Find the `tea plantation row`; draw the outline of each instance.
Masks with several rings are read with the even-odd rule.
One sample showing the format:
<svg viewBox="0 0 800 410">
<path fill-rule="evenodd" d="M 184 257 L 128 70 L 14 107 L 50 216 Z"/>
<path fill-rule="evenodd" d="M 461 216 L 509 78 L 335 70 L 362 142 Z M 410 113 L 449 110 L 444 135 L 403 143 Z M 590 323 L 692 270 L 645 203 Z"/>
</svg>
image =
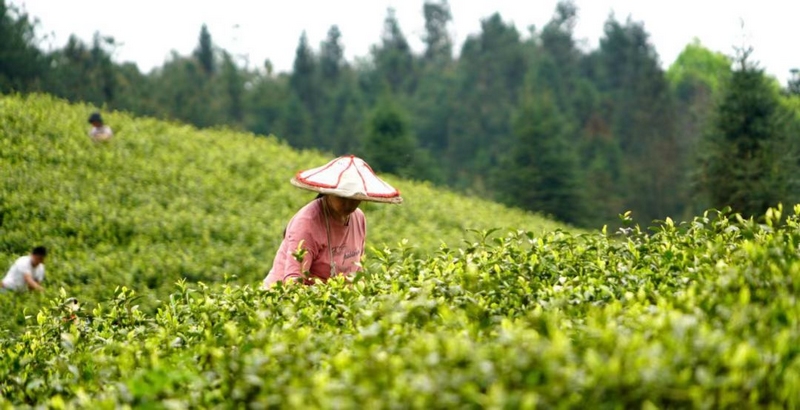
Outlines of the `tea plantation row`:
<svg viewBox="0 0 800 410">
<path fill-rule="evenodd" d="M 0 271 L 4 272 L 13 261 L 39 243 L 50 247 L 45 286 L 56 290 L 61 287 L 84 302 L 111 299 L 117 286 L 126 286 L 144 297 L 139 302 L 148 313 L 173 291 L 175 281 L 214 283 L 229 275 L 236 284 L 257 284 L 267 274 L 289 218 L 315 194 L 292 187 L 288 180 L 299 170 L 324 164 L 332 157 L 315 152 L 297 152 L 276 139 L 227 130 L 199 130 L 188 126 L 115 113 L 103 113 L 116 135 L 109 144 L 93 144 L 87 135 L 87 117 L 95 109 L 85 105 L 72 105 L 45 95 L 0 96 Z M 498 226 L 536 231 L 551 230 L 562 226 L 540 216 L 511 209 L 483 200 L 468 198 L 424 184 L 387 177 L 406 197 L 403 206 L 363 204 L 369 223 L 368 245 L 380 248 L 409 238 L 419 256 L 436 250 L 441 243 L 459 244 L 465 228 L 485 229 Z M 35 299 L 13 300 L 0 297 L 0 330 L 17 328 L 24 320 L 20 307 L 39 308 Z"/>
<path fill-rule="evenodd" d="M 716 211 L 677 226 L 670 219 L 647 234 L 634 227 L 617 234 L 596 233 L 576 235 L 556 230 L 542 235 L 521 231 L 480 233 L 458 247 L 443 247 L 430 257 L 421 257 L 400 246 L 377 252 L 368 260 L 366 273 L 351 283 L 337 282 L 315 287 L 290 286 L 261 291 L 234 284 L 194 285 L 181 282 L 152 315 L 137 308 L 134 292 L 119 288 L 114 298 L 84 307 L 75 316 L 60 307 L 68 293 L 49 301 L 40 311 L 30 311 L 30 323 L 20 335 L 0 341 L 0 391 L 4 405 L 99 408 L 575 408 L 797 408 L 800 404 L 800 327 L 797 300 L 800 283 L 800 205 L 789 218 L 782 218 L 779 209 L 769 210 L 764 225 Z"/>
</svg>

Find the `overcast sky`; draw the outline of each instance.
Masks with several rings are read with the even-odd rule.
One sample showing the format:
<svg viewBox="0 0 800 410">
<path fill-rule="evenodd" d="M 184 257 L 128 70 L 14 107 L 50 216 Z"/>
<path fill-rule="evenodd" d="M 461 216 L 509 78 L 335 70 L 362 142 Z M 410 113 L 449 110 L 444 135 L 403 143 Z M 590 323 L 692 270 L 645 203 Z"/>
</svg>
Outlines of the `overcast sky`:
<svg viewBox="0 0 800 410">
<path fill-rule="evenodd" d="M 184 56 L 196 47 L 200 26 L 207 23 L 215 44 L 239 56 L 242 63 L 249 61 L 250 66 L 263 66 L 264 59 L 269 59 L 277 71 L 290 71 L 300 34 L 305 30 L 315 50 L 332 24 L 340 26 L 348 60 L 367 55 L 371 45 L 378 43 L 387 7 L 395 8 L 401 27 L 415 50 L 421 51 L 424 22 L 422 14 L 423 0 L 228 0 L 224 1 L 184 0 L 10 0 L 11 4 L 21 6 L 40 21 L 40 36 L 47 35 L 43 48 L 61 47 L 72 33 L 89 42 L 95 31 L 112 36 L 121 44 L 114 55 L 116 61 L 135 61 L 144 72 L 161 65 L 173 49 Z M 576 0 L 580 13 L 575 35 L 588 48 L 596 48 L 606 20 L 611 12 L 619 19 L 631 18 L 644 23 L 665 68 L 671 64 L 686 44 L 697 36 L 706 47 L 732 55 L 734 45 L 748 44 L 754 48 L 754 57 L 768 73 L 777 77 L 785 84 L 791 68 L 800 66 L 800 25 L 796 22 L 800 11 L 800 0 L 729 0 L 682 0 L 662 1 L 640 0 Z M 450 0 L 453 17 L 451 32 L 458 46 L 471 34 L 479 32 L 481 20 L 497 11 L 527 36 L 529 26 L 542 27 L 553 14 L 557 0 Z"/>
</svg>

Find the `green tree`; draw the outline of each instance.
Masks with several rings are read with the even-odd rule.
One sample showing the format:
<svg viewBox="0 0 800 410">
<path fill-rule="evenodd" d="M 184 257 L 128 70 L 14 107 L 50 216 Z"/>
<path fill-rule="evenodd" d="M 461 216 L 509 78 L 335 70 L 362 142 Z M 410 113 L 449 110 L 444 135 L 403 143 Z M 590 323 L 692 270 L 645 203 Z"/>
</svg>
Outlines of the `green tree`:
<svg viewBox="0 0 800 410">
<path fill-rule="evenodd" d="M 194 52 L 194 55 L 206 75 L 211 75 L 216 71 L 214 55 L 212 38 L 208 30 L 207 26 L 203 23 L 199 37 L 199 43 L 197 48 Z"/>
<path fill-rule="evenodd" d="M 395 15 L 394 9 L 390 8 L 387 12 L 380 47 L 373 47 L 372 52 L 378 77 L 388 84 L 392 93 L 396 93 L 413 89 L 414 69 L 414 59 L 410 47 Z"/>
<path fill-rule="evenodd" d="M 425 34 L 423 40 L 426 46 L 423 57 L 427 64 L 442 65 L 447 65 L 452 59 L 452 40 L 448 32 L 447 27 L 448 23 L 452 20 L 452 15 L 447 0 L 440 0 L 436 2 L 432 1 L 426 1 L 423 6 L 423 13 L 425 21 Z"/>
<path fill-rule="evenodd" d="M 722 85 L 729 79 L 731 63 L 730 59 L 722 53 L 712 51 L 703 46 L 696 37 L 691 43 L 686 46 L 666 72 L 666 77 L 671 87 L 681 101 L 691 101 L 698 92 L 712 96 L 711 101 L 722 89 Z"/>
<path fill-rule="evenodd" d="M 586 202 L 586 226 L 616 225 L 617 216 L 628 210 L 625 205 L 625 192 L 628 185 L 625 179 L 624 168 L 624 158 L 617 141 L 614 137 L 610 125 L 605 121 L 606 116 L 599 112 L 595 112 L 584 126 L 580 152 L 584 185 L 584 195 Z"/>
<path fill-rule="evenodd" d="M 318 103 L 321 94 L 318 79 L 318 65 L 316 57 L 308 44 L 306 33 L 302 32 L 297 48 L 289 85 L 304 107 L 306 112 L 313 117 L 317 117 Z M 308 134 L 307 137 L 312 138 L 309 142 L 313 142 L 313 136 L 316 134 L 313 124 L 309 124 Z"/>
<path fill-rule="evenodd" d="M 342 69 L 345 64 L 344 53 L 344 47 L 341 42 L 341 33 L 337 25 L 332 25 L 328 31 L 326 40 L 322 42 L 320 49 L 320 71 L 322 80 L 326 86 L 334 85 L 338 79 Z"/>
<path fill-rule="evenodd" d="M 634 216 L 646 221 L 681 215 L 690 194 L 682 170 L 677 164 L 685 153 L 681 152 L 676 130 L 677 114 L 664 73 L 660 66 L 658 56 L 642 23 L 628 20 L 624 25 L 611 17 L 606 22 L 599 48 L 587 62 L 593 64 L 591 77 L 601 95 L 600 105 L 608 107 L 608 121 L 623 156 L 626 187 L 625 207 L 634 212 Z"/>
<path fill-rule="evenodd" d="M 243 103 L 244 85 L 244 81 L 239 69 L 228 52 L 223 52 L 222 68 L 221 73 L 227 99 L 227 116 L 234 122 L 238 124 L 242 121 L 244 113 Z"/>
<path fill-rule="evenodd" d="M 37 48 L 34 30 L 36 25 L 30 20 L 29 16 L 13 6 L 8 6 L 4 0 L 0 0 L 0 93 L 11 91 L 27 91 L 35 89 L 36 85 L 43 75 L 46 67 L 46 61 L 42 52 Z"/>
<path fill-rule="evenodd" d="M 63 49 L 53 52 L 50 56 L 51 64 L 46 83 L 46 89 L 53 94 L 75 101 L 84 101 L 99 105 L 106 104 L 113 107 L 119 94 L 119 75 L 120 68 L 111 61 L 111 55 L 115 46 L 115 40 L 111 37 L 104 37 L 95 32 L 90 48 L 75 36 L 71 36 Z"/>
<path fill-rule="evenodd" d="M 460 60 L 458 64 L 452 101 L 453 106 L 448 116 L 448 136 L 446 157 L 450 165 L 450 176 L 458 186 L 472 188 L 477 194 L 486 194 L 484 177 L 496 164 L 498 155 L 508 150 L 511 137 L 511 115 L 517 107 L 519 93 L 523 86 L 528 65 L 520 35 L 514 26 L 504 22 L 499 14 L 495 14 L 481 22 L 481 33 L 469 37 L 462 47 Z"/>
<path fill-rule="evenodd" d="M 190 123 L 200 127 L 206 127 L 224 123 L 225 113 L 224 100 L 215 88 L 215 83 L 208 80 L 204 69 L 196 59 L 183 57 L 174 52 L 172 58 L 152 74 L 153 87 L 155 91 L 155 99 L 161 116 Z"/>
<path fill-rule="evenodd" d="M 680 170 L 681 186 L 690 186 L 693 169 L 697 162 L 701 139 L 710 125 L 714 110 L 723 91 L 723 85 L 727 83 L 731 74 L 731 61 L 726 55 L 706 49 L 696 38 L 692 43 L 688 44 L 667 71 L 666 75 L 673 97 L 677 103 L 676 108 L 676 125 L 678 148 L 681 154 L 675 167 Z M 687 197 L 681 199 L 688 204 L 684 216 L 693 215 L 705 209 L 705 205 L 694 201 Z"/>
<path fill-rule="evenodd" d="M 281 118 L 284 113 L 286 103 L 292 93 L 288 85 L 288 76 L 284 74 L 274 79 L 269 72 L 252 74 L 250 90 L 245 90 L 244 98 L 245 102 L 245 120 L 246 128 L 256 133 L 264 135 L 275 134 L 282 137 L 280 127 Z"/>
<path fill-rule="evenodd" d="M 450 119 L 454 108 L 453 94 L 455 90 L 455 73 L 452 68 L 442 69 L 435 69 L 424 70 L 424 74 L 419 81 L 420 85 L 415 93 L 409 110 L 413 116 L 412 125 L 419 140 L 420 146 L 430 151 L 433 155 L 440 157 L 447 151 L 448 137 L 451 125 Z"/>
<path fill-rule="evenodd" d="M 356 74 L 347 69 L 342 72 L 339 80 L 326 96 L 326 103 L 322 110 L 319 120 L 320 138 L 320 148 L 342 155 L 352 153 L 359 147 L 363 136 L 363 128 L 366 108 L 356 82 Z"/>
<path fill-rule="evenodd" d="M 116 81 L 117 91 L 112 106 L 117 109 L 123 110 L 146 116 L 157 117 L 161 115 L 160 109 L 155 105 L 154 98 L 155 91 L 152 87 L 152 79 L 150 76 L 143 74 L 135 63 L 128 62 L 118 65 L 112 64 L 116 73 Z"/>
<path fill-rule="evenodd" d="M 61 97 L 74 101 L 79 100 L 97 102 L 101 100 L 87 73 L 91 64 L 91 55 L 87 46 L 75 36 L 71 35 L 62 49 L 54 51 L 51 55 L 52 66 L 48 74 L 46 89 L 50 92 Z"/>
<path fill-rule="evenodd" d="M 90 51 L 92 64 L 93 78 L 94 85 L 100 89 L 102 97 L 104 103 L 113 103 L 115 98 L 117 83 L 115 66 L 111 60 L 111 51 L 106 50 L 105 47 L 115 47 L 115 40 L 111 37 L 101 37 L 99 33 L 95 33 L 93 40 L 92 47 Z"/>
<path fill-rule="evenodd" d="M 279 118 L 276 132 L 278 136 L 289 142 L 292 146 L 300 148 L 310 148 L 314 147 L 314 142 L 312 118 L 299 96 L 292 92 L 289 97 L 288 101 L 283 107 L 281 114 Z"/>
<path fill-rule="evenodd" d="M 400 174 L 404 171 L 406 166 L 412 159 L 416 149 L 414 139 L 410 134 L 407 122 L 400 110 L 394 105 L 389 97 L 384 96 L 370 117 L 367 136 L 364 146 L 365 156 L 376 171 L 396 174 Z"/>
<path fill-rule="evenodd" d="M 707 136 L 708 150 L 703 162 L 702 182 L 712 206 L 719 208 L 731 206 L 733 210 L 747 216 L 761 216 L 770 206 L 796 197 L 796 193 L 790 191 L 798 171 L 797 156 L 789 149 L 792 145 L 786 134 L 786 116 L 781 109 L 778 90 L 757 66 L 748 60 L 750 50 L 743 50 L 737 58 L 737 65 L 715 114 L 713 126 Z"/>
<path fill-rule="evenodd" d="M 576 45 L 573 32 L 577 21 L 577 7 L 570 1 L 562 1 L 557 4 L 555 15 L 544 27 L 539 37 L 542 52 L 534 56 L 534 63 L 538 64 L 539 80 L 554 92 L 554 97 L 561 111 L 569 116 L 582 114 L 585 120 L 586 113 L 576 113 L 576 99 L 581 95 L 577 93 L 577 87 L 579 83 L 579 65 L 581 54 Z"/>
<path fill-rule="evenodd" d="M 497 172 L 493 178 L 501 200 L 506 203 L 526 209 L 553 215 L 557 219 L 574 224 L 584 223 L 585 213 L 577 154 L 568 140 L 569 126 L 560 114 L 551 92 L 542 92 L 537 94 L 526 95 L 514 120 L 514 139 L 512 149 L 502 157 Z"/>
<path fill-rule="evenodd" d="M 800 95 L 800 69 L 794 68 L 790 70 L 791 76 L 788 81 L 787 88 L 787 92 L 793 95 Z"/>
</svg>

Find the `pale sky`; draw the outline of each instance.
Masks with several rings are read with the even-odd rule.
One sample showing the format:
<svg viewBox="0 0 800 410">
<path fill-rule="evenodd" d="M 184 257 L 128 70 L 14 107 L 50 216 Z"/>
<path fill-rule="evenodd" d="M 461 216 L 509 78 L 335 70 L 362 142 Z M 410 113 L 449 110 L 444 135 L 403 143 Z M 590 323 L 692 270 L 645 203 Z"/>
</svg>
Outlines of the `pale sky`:
<svg viewBox="0 0 800 410">
<path fill-rule="evenodd" d="M 238 56 L 241 63 L 261 67 L 265 59 L 269 58 L 277 71 L 290 71 L 299 37 L 304 29 L 316 51 L 331 25 L 337 24 L 341 31 L 347 60 L 367 56 L 370 46 L 379 42 L 387 7 L 395 8 L 401 27 L 415 50 L 421 53 L 424 22 L 422 11 L 423 0 L 260 0 L 235 0 L 219 1 L 195 0 L 10 0 L 11 5 L 21 6 L 40 21 L 39 36 L 49 36 L 42 44 L 43 48 L 62 47 L 71 33 L 89 42 L 95 31 L 115 38 L 120 45 L 114 55 L 116 61 L 133 61 L 145 72 L 163 63 L 172 50 L 186 56 L 196 47 L 201 24 L 207 24 L 215 44 Z M 684 47 L 696 36 L 707 48 L 733 55 L 733 46 L 745 44 L 754 47 L 753 58 L 784 85 L 792 67 L 800 67 L 800 50 L 796 42 L 800 37 L 800 25 L 796 22 L 800 11 L 800 1 L 788 0 L 692 0 L 653 1 L 649 0 L 575 0 L 580 16 L 574 33 L 586 48 L 596 49 L 603 31 L 603 24 L 611 12 L 621 21 L 631 16 L 636 21 L 643 21 L 664 67 L 668 67 Z M 468 35 L 479 32 L 480 20 L 497 11 L 527 37 L 530 24 L 540 28 L 553 16 L 557 0 L 449 0 L 454 18 L 450 28 L 458 50 Z"/>
</svg>

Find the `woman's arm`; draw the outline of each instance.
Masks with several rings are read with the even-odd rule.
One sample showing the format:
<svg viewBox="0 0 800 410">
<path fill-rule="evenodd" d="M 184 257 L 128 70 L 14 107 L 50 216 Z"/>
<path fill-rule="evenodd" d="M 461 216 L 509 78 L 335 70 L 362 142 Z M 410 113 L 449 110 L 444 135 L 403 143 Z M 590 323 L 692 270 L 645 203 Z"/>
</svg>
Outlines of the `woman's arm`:
<svg viewBox="0 0 800 410">
<path fill-rule="evenodd" d="M 313 227 L 303 221 L 295 221 L 298 223 L 291 223 L 287 229 L 283 248 L 286 253 L 283 257 L 284 262 L 282 280 L 294 279 L 297 280 L 302 280 L 306 278 L 306 272 L 310 271 L 312 263 L 316 259 L 319 250 L 319 246 L 314 239 L 313 231 Z"/>
</svg>

